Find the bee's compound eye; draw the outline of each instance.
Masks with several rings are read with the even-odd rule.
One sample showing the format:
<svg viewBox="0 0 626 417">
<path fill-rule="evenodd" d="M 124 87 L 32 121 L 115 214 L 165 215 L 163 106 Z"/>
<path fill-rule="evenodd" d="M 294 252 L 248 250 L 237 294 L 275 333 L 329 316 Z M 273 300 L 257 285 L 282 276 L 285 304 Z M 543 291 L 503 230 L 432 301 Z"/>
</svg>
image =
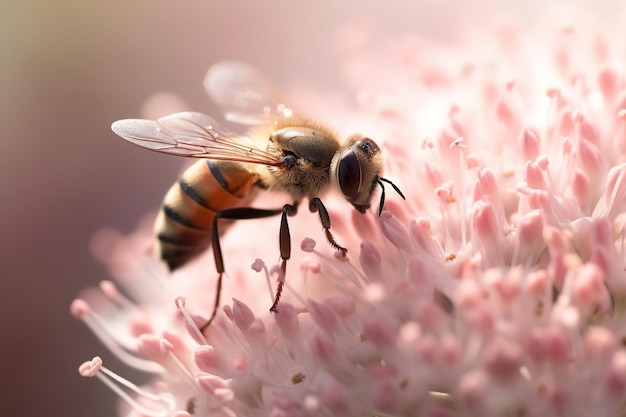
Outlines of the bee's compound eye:
<svg viewBox="0 0 626 417">
<path fill-rule="evenodd" d="M 357 157 L 352 150 L 346 150 L 343 154 L 340 161 L 338 169 L 338 180 L 342 193 L 348 198 L 355 197 L 360 188 L 361 184 L 362 173 L 360 163 Z"/>
</svg>

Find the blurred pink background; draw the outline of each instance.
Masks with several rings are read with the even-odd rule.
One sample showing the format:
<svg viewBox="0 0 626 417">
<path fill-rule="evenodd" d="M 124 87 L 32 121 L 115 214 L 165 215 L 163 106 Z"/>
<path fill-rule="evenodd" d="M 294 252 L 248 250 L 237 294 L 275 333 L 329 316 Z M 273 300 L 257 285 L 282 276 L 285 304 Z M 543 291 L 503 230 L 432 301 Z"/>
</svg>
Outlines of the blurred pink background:
<svg viewBox="0 0 626 417">
<path fill-rule="evenodd" d="M 218 114 L 202 88 L 203 74 L 212 63 L 225 59 L 245 60 L 264 70 L 284 91 L 295 85 L 342 91 L 343 82 L 338 39 L 346 25 L 367 21 L 385 35 L 411 32 L 453 42 L 459 25 L 485 16 L 496 6 L 530 24 L 540 13 L 526 2 L 450 1 L 397 2 L 403 7 L 393 7 L 382 1 L 299 1 L 287 0 L 257 1 L 157 0 L 25 2 L 6 0 L 0 4 L 0 215 L 1 315 L 0 407 L 3 415 L 115 416 L 116 399 L 100 382 L 81 378 L 76 370 L 80 362 L 100 354 L 108 365 L 137 381 L 139 377 L 117 362 L 85 327 L 69 315 L 69 303 L 81 290 L 107 278 L 106 270 L 89 254 L 88 241 L 95 231 L 109 225 L 128 233 L 145 213 L 157 208 L 165 191 L 177 177 L 184 160 L 151 153 L 125 143 L 109 130 L 112 120 L 139 116 L 142 103 L 154 92 L 167 91 L 181 96 L 192 110 Z M 614 1 L 594 2 L 593 13 L 612 13 Z"/>
</svg>

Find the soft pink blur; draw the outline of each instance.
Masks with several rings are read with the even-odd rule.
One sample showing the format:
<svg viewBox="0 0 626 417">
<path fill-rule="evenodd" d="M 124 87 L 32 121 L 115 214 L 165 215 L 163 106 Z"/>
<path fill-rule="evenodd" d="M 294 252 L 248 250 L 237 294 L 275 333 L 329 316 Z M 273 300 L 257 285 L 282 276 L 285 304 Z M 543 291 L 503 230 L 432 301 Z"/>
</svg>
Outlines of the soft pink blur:
<svg viewBox="0 0 626 417">
<path fill-rule="evenodd" d="M 0 218 L 3 234 L 0 248 L 2 325 L 2 410 L 4 415 L 110 416 L 114 413 L 112 396 L 98 384 L 79 377 L 77 367 L 89 354 L 106 354 L 99 342 L 69 314 L 69 303 L 79 291 L 107 277 L 103 269 L 91 256 L 87 247 L 91 236 L 102 227 L 112 226 L 128 232 L 145 213 L 157 208 L 162 196 L 178 173 L 184 161 L 136 149 L 113 135 L 109 127 L 115 119 L 138 116 L 145 99 L 162 90 L 177 95 L 194 110 L 215 114 L 215 108 L 202 90 L 202 77 L 210 64 L 225 59 L 240 59 L 262 68 L 286 93 L 302 88 L 319 88 L 341 93 L 350 90 L 340 65 L 340 54 L 349 52 L 351 43 L 363 41 L 345 36 L 344 25 L 366 22 L 380 33 L 412 33 L 453 43 L 459 26 L 478 23 L 491 14 L 491 2 L 425 1 L 395 9 L 380 1 L 236 1 L 226 2 L 127 0 L 114 2 L 4 2 L 0 8 L 0 53 L 0 120 L 2 147 L 0 154 Z M 541 14 L 533 7 L 496 1 L 512 8 L 504 11 L 528 23 Z M 612 1 L 593 2 L 594 17 L 612 14 Z"/>
</svg>

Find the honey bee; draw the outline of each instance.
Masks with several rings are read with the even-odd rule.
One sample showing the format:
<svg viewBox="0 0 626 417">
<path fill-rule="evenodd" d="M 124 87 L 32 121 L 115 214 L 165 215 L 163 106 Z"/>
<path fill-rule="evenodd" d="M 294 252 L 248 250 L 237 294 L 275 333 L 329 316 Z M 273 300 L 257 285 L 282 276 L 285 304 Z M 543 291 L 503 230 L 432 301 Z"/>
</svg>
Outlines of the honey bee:
<svg viewBox="0 0 626 417">
<path fill-rule="evenodd" d="M 226 229 L 219 219 L 240 220 L 281 215 L 279 243 L 283 277 L 291 251 L 288 217 L 295 214 L 301 201 L 307 198 L 311 212 L 317 212 L 328 243 L 345 256 L 348 250 L 337 242 L 330 230 L 332 220 L 319 197 L 336 188 L 356 210 L 363 214 L 368 209 L 376 186 L 380 186 L 379 216 L 385 201 L 384 183 L 388 183 L 403 198 L 403 194 L 396 185 L 382 177 L 383 161 L 380 149 L 373 140 L 360 134 L 351 135 L 343 144 L 330 129 L 297 114 L 287 103 L 270 82 L 252 67 L 239 62 L 224 62 L 212 66 L 205 79 L 205 87 L 212 98 L 225 112 L 225 119 L 242 124 L 256 126 L 244 137 L 221 126 L 209 116 L 195 112 L 176 113 L 156 120 L 128 119 L 114 122 L 111 129 L 124 139 L 147 149 L 172 155 L 199 158 L 167 192 L 156 222 L 157 252 L 172 272 L 212 246 L 218 277 L 214 308 L 211 316 L 202 329 L 206 328 L 215 317 L 219 306 L 223 274 L 225 270 L 219 239 Z M 257 195 L 264 190 L 286 194 L 292 201 L 280 207 L 265 209 L 251 207 Z M 271 311 L 275 311 L 282 292 L 282 281 L 279 281 Z"/>
</svg>

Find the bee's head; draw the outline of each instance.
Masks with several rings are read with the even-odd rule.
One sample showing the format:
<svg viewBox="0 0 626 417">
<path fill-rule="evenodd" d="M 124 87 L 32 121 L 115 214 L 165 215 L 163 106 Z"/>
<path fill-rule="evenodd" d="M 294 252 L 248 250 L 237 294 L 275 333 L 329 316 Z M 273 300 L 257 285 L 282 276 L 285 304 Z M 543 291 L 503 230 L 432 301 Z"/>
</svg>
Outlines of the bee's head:
<svg viewBox="0 0 626 417">
<path fill-rule="evenodd" d="M 380 148 L 372 139 L 357 135 L 353 135 L 349 140 L 347 149 L 340 155 L 336 165 L 336 180 L 343 195 L 359 212 L 364 213 L 369 208 L 375 186 L 380 185 L 382 190 L 379 206 L 379 216 L 384 205 L 385 193 L 383 182 L 388 182 L 404 198 L 399 189 L 389 181 L 380 177 L 383 163 Z"/>
</svg>

